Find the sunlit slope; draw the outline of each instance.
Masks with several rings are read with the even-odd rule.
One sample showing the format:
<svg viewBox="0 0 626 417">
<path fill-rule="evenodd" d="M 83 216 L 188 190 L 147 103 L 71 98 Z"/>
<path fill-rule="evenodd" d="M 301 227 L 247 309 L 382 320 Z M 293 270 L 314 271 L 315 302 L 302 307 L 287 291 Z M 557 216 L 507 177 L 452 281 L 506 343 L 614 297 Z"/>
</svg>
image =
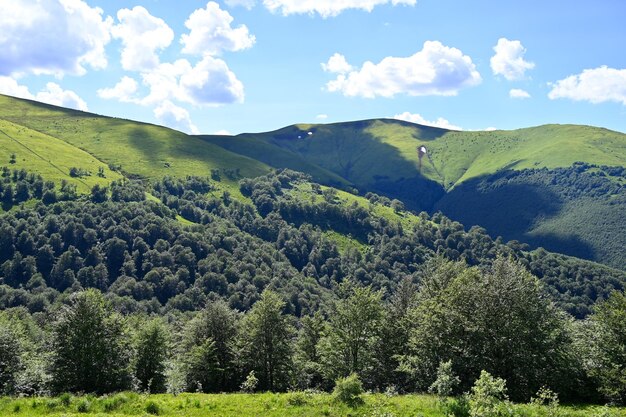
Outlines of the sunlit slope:
<svg viewBox="0 0 626 417">
<path fill-rule="evenodd" d="M 626 166 L 626 134 L 600 128 L 577 125 L 547 125 L 509 131 L 455 131 L 423 126 L 397 120 L 381 119 L 375 120 L 319 125 L 295 125 L 272 132 L 242 135 L 228 139 L 227 146 L 223 140 L 206 138 L 212 142 L 278 167 L 286 163 L 266 157 L 277 147 L 290 152 L 299 158 L 332 172 L 361 187 L 387 181 L 400 181 L 422 175 L 440 184 L 447 189 L 467 179 L 497 172 L 503 169 L 547 168 L 566 167 L 578 161 L 601 165 Z M 423 159 L 420 172 L 417 148 L 420 144 L 426 146 L 428 153 Z"/>
<path fill-rule="evenodd" d="M 59 183 L 64 180 L 76 185 L 79 192 L 89 191 L 94 185 L 99 184 L 105 186 L 114 180 L 123 178 L 120 174 L 110 170 L 106 164 L 84 151 L 61 140 L 4 120 L 0 120 L 0 165 L 16 170 L 24 169 L 29 172 L 40 174 L 45 179 Z M 69 176 L 70 168 L 77 168 L 92 174 L 79 178 Z M 104 178 L 97 175 L 100 167 L 104 170 Z M 11 163 L 12 155 L 15 155 L 15 160 Z"/>
<path fill-rule="evenodd" d="M 442 173 L 443 183 L 447 188 L 468 179 L 497 172 L 503 169 L 550 168 L 567 167 L 578 161 L 599 165 L 618 166 L 626 166 L 626 134 L 595 127 L 578 125 L 545 125 L 536 127 L 507 131 L 479 132 L 449 132 L 440 138 L 427 144 L 435 167 Z"/>
<path fill-rule="evenodd" d="M 120 119 L 110 118 L 0 95 L 0 118 L 32 129 L 64 141 L 93 155 L 105 163 L 120 166 L 124 174 L 148 178 L 157 178 L 165 176 L 210 175 L 210 169 L 219 169 L 228 170 L 239 169 L 240 175 L 250 177 L 260 175 L 268 171 L 269 167 L 262 163 L 234 153 L 195 137 L 163 127 Z"/>
</svg>

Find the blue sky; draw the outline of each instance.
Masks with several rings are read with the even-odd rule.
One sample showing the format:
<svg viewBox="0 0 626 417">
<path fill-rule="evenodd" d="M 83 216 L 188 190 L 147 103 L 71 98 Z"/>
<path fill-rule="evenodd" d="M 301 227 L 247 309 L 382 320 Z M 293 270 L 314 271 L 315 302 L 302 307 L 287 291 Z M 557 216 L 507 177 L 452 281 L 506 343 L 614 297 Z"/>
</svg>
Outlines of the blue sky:
<svg viewBox="0 0 626 417">
<path fill-rule="evenodd" d="M 427 0 L 223 0 L 212 2 L 192 0 L 0 0 L 0 92 L 107 115 L 166 125 L 189 132 L 249 132 L 271 130 L 295 123 L 323 123 L 393 116 L 420 123 L 467 130 L 508 129 L 551 123 L 589 124 L 626 132 L 626 2 L 621 0 L 571 1 L 509 0 L 505 1 Z"/>
</svg>

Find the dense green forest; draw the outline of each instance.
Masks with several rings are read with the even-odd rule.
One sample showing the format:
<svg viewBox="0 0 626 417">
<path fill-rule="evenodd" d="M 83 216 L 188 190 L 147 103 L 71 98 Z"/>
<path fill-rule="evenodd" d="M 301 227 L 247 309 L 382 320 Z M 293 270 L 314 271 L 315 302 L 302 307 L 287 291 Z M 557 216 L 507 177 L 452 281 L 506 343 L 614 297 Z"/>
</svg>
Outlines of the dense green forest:
<svg viewBox="0 0 626 417">
<path fill-rule="evenodd" d="M 131 389 L 150 392 L 284 391 L 291 389 L 332 389 L 338 379 L 355 373 L 367 390 L 409 392 L 435 390 L 447 377 L 450 395 L 469 391 L 483 371 L 505 380 L 511 400 L 526 401 L 545 385 L 564 399 L 624 403 L 626 393 L 624 345 L 624 273 L 598 264 L 529 248 L 515 241 L 492 240 L 482 227 L 467 229 L 441 214 L 416 216 L 405 211 L 401 202 L 369 193 L 365 199 L 315 184 L 308 175 L 286 170 L 240 181 L 240 199 L 226 192 L 214 197 L 220 178 L 167 178 L 151 183 L 113 181 L 108 188 L 96 184 L 88 195 L 77 194 L 74 186 L 64 182 L 60 187 L 26 171 L 4 169 L 1 183 L 4 214 L 0 215 L 0 390 L 7 394 L 79 392 L 105 393 Z"/>
<path fill-rule="evenodd" d="M 601 166 L 579 162 L 568 168 L 509 170 L 465 181 L 444 196 L 434 207 L 466 225 L 480 224 L 492 235 L 501 236 L 507 240 L 514 239 L 526 242 L 533 247 L 543 247 L 548 250 L 564 253 L 581 258 L 595 260 L 623 270 L 626 266 L 623 250 L 626 245 L 626 226 L 623 220 L 623 211 L 626 204 L 626 168 Z"/>
<path fill-rule="evenodd" d="M 225 192 L 242 201 L 238 181 L 243 178 L 254 178 L 277 169 L 289 168 L 310 175 L 315 182 L 364 196 L 373 193 L 400 201 L 407 209 L 435 216 L 438 210 L 469 228 L 474 225 L 485 228 L 492 239 L 516 240 L 537 248 L 590 260 L 626 271 L 622 254 L 624 223 L 619 209 L 624 205 L 623 170 L 626 165 L 625 134 L 591 126 L 569 125 L 547 125 L 507 131 L 451 131 L 397 120 L 379 119 L 327 124 L 300 124 L 265 133 L 248 133 L 235 136 L 189 135 L 159 126 L 103 116 L 0 95 L 0 164 L 42 175 L 46 181 L 65 182 L 79 193 L 88 192 L 94 186 L 109 187 L 112 182 L 128 178 L 157 182 L 167 176 L 183 179 L 187 176 L 216 174 L 214 196 L 220 196 Z M 423 145 L 428 152 L 420 163 L 416 149 Z"/>
</svg>

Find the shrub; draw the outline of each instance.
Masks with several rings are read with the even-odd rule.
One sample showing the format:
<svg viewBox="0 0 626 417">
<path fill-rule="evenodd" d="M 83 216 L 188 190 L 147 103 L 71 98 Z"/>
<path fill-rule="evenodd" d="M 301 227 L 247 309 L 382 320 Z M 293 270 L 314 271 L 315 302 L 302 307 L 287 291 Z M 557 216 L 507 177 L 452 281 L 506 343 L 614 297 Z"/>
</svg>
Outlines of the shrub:
<svg viewBox="0 0 626 417">
<path fill-rule="evenodd" d="M 303 406 L 307 404 L 308 402 L 307 395 L 303 392 L 294 392 L 289 394 L 287 398 L 287 404 L 293 406 Z"/>
<path fill-rule="evenodd" d="M 258 378 L 255 375 L 254 371 L 251 371 L 246 378 L 246 380 L 241 384 L 240 388 L 243 392 L 250 393 L 254 392 L 259 382 Z"/>
<path fill-rule="evenodd" d="M 440 363 L 437 372 L 437 378 L 429 388 L 429 392 L 437 395 L 440 399 L 451 396 L 458 387 L 460 383 L 460 379 L 452 372 L 452 362 L 450 359 L 449 361 Z"/>
<path fill-rule="evenodd" d="M 67 393 L 62 393 L 58 398 L 59 402 L 65 407 L 69 407 L 71 403 L 71 394 Z"/>
<path fill-rule="evenodd" d="M 86 399 L 82 399 L 78 404 L 77 407 L 77 411 L 80 413 L 85 413 L 89 412 L 91 407 L 91 403 Z"/>
<path fill-rule="evenodd" d="M 333 396 L 335 400 L 346 404 L 352 407 L 362 404 L 364 402 L 361 396 L 364 392 L 362 383 L 357 374 L 353 373 L 347 377 L 336 380 Z"/>
<path fill-rule="evenodd" d="M 559 402 L 558 395 L 547 387 L 542 387 L 537 393 L 536 397 L 533 397 L 530 402 L 531 404 L 536 406 L 545 407 L 546 411 L 546 415 L 549 417 L 556 417 L 560 415 L 559 408 Z"/>
<path fill-rule="evenodd" d="M 120 407 L 125 403 L 128 402 L 128 398 L 123 395 L 119 394 L 105 400 L 103 403 L 103 407 L 105 412 L 111 412 L 118 409 Z"/>
<path fill-rule="evenodd" d="M 506 380 L 499 378 L 495 378 L 490 374 L 483 370 L 479 378 L 472 388 L 469 398 L 469 408 L 471 417 L 503 417 L 512 415 L 512 411 L 508 402 L 508 398 L 506 394 Z"/>
<path fill-rule="evenodd" d="M 157 403 L 153 401 L 148 401 L 146 404 L 145 409 L 147 413 L 154 415 L 159 415 L 161 411 L 158 403 Z"/>
</svg>

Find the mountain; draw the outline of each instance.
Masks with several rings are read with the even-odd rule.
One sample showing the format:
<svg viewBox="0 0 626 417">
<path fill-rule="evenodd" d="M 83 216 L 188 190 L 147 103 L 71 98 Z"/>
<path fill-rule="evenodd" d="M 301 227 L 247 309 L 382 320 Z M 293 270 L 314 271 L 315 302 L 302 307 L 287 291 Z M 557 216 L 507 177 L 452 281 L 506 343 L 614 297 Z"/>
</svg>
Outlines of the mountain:
<svg viewBox="0 0 626 417">
<path fill-rule="evenodd" d="M 364 194 L 370 191 L 400 200 L 413 210 L 424 210 L 431 213 L 439 210 L 467 226 L 478 225 L 485 227 L 492 235 L 526 242 L 530 245 L 601 262 L 626 270 L 626 260 L 621 250 L 626 244 L 626 224 L 621 213 L 624 207 L 626 178 L 622 169 L 626 164 L 626 134 L 588 126 L 564 125 L 549 125 L 509 131 L 473 132 L 457 132 L 389 119 L 321 125 L 295 125 L 272 132 L 231 137 L 201 136 L 204 140 L 278 168 L 287 167 L 309 173 L 318 181 L 341 188 L 341 183 L 326 180 L 302 163 L 313 164 L 338 175 Z M 417 148 L 422 146 L 427 150 L 420 165 Z M 274 159 L 274 155 L 281 155 L 280 160 Z"/>
<path fill-rule="evenodd" d="M 400 200 L 408 209 L 433 213 L 439 211 L 469 227 L 476 225 L 484 227 L 491 236 L 528 243 L 533 249 L 538 247 L 626 269 L 622 248 L 626 246 L 626 223 L 622 215 L 625 198 L 626 134 L 595 127 L 571 125 L 548 125 L 508 131 L 459 132 L 388 119 L 328 124 L 300 124 L 265 133 L 250 133 L 233 136 L 188 135 L 164 127 L 100 116 L 0 95 L 1 158 L 14 168 L 27 168 L 49 179 L 73 181 L 83 191 L 97 183 L 105 184 L 122 176 L 143 180 L 155 180 L 168 176 L 184 178 L 189 175 L 204 175 L 218 178 L 216 196 L 227 190 L 236 199 L 246 201 L 238 186 L 238 180 L 266 174 L 273 168 L 288 168 L 309 174 L 315 182 L 364 195 L 371 192 Z M 69 170 L 72 166 L 92 175 L 70 177 Z M 420 163 L 417 148 L 422 146 L 427 150 Z M 99 167 L 104 167 L 104 178 L 95 175 Z M 9 164 L 12 154 L 16 155 L 15 164 Z"/>
</svg>

